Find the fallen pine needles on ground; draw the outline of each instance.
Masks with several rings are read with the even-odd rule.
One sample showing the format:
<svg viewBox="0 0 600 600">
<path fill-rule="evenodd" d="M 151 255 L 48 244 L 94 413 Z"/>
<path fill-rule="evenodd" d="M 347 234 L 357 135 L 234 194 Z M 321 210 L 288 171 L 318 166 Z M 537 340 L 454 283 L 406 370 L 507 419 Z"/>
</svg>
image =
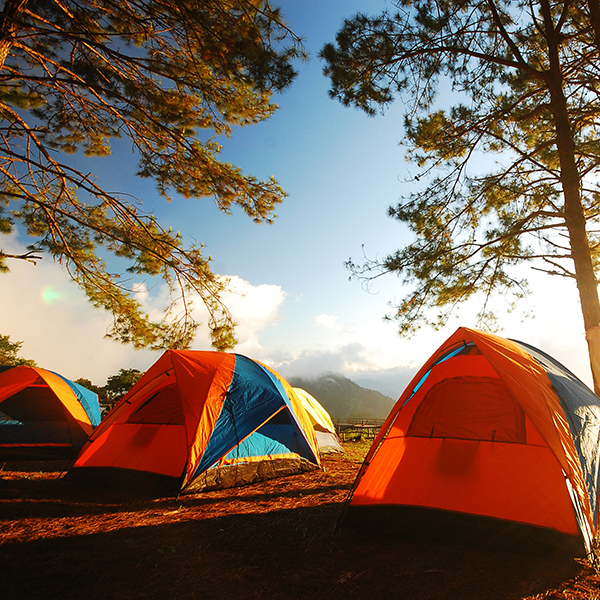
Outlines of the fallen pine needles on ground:
<svg viewBox="0 0 600 600">
<path fill-rule="evenodd" d="M 323 470 L 272 480 L 250 486 L 168 498 L 142 499 L 118 491 L 79 487 L 61 478 L 68 464 L 6 463 L 0 474 L 0 560 L 3 600 L 60 598 L 66 600 L 134 599 L 187 600 L 324 598 L 333 599 L 393 598 L 426 600 L 600 600 L 600 577 L 590 561 L 577 560 L 551 549 L 537 555 L 510 551 L 490 545 L 475 547 L 448 540 L 403 539 L 377 534 L 359 534 L 347 530 L 333 531 L 368 444 L 353 446 L 348 442 L 348 454 L 325 457 Z"/>
</svg>

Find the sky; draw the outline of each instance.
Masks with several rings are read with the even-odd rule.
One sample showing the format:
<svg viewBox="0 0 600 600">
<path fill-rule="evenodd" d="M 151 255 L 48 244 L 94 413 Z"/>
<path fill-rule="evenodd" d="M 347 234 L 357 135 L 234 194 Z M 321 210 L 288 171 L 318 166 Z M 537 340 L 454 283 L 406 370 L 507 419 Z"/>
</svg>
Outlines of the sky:
<svg viewBox="0 0 600 600">
<path fill-rule="evenodd" d="M 266 362 L 285 376 L 317 377 L 325 372 L 336 372 L 397 399 L 416 370 L 459 326 L 476 327 L 475 311 L 466 306 L 440 332 L 425 328 L 411 338 L 400 338 L 393 322 L 383 321 L 392 303 L 403 297 L 403 285 L 393 274 L 378 278 L 367 292 L 359 281 L 353 280 L 344 264 L 348 259 L 381 258 L 411 241 L 403 225 L 387 216 L 387 208 L 410 191 L 411 165 L 405 161 L 402 140 L 402 104 L 396 102 L 375 118 L 328 98 L 329 85 L 317 54 L 326 42 L 332 42 L 344 19 L 360 11 L 376 14 L 392 6 L 385 0 L 279 0 L 283 16 L 293 31 L 302 37 L 311 59 L 295 65 L 299 73 L 291 88 L 273 98 L 280 107 L 269 120 L 234 132 L 230 139 L 222 139 L 222 159 L 261 179 L 274 176 L 289 195 L 278 208 L 274 224 L 255 224 L 238 209 L 229 216 L 218 211 L 211 199 L 187 200 L 176 196 L 169 204 L 158 197 L 151 181 L 135 178 L 136 161 L 125 142 L 116 143 L 113 156 L 94 162 L 93 172 L 102 186 L 141 197 L 144 209 L 155 214 L 163 224 L 181 232 L 185 240 L 204 244 L 205 254 L 212 256 L 212 271 L 231 278 L 233 289 L 226 300 L 238 325 L 236 352 Z M 93 308 L 59 265 L 46 258 L 35 265 L 14 260 L 3 278 L 3 291 L 0 297 L 1 333 L 22 342 L 21 355 L 70 379 L 85 378 L 100 386 L 121 368 L 147 370 L 161 353 L 132 348 L 104 338 L 112 319 L 108 313 Z M 527 270 L 532 293 L 515 314 L 499 313 L 499 334 L 530 343 L 558 359 L 590 386 L 591 378 L 579 304 L 574 283 Z M 5 252 L 20 252 L 29 242 L 17 232 L 0 240 Z M 211 349 L 207 329 L 201 327 L 192 345 L 193 349 Z M 151 314 L 160 309 L 156 297 L 149 293 L 143 300 Z"/>
</svg>

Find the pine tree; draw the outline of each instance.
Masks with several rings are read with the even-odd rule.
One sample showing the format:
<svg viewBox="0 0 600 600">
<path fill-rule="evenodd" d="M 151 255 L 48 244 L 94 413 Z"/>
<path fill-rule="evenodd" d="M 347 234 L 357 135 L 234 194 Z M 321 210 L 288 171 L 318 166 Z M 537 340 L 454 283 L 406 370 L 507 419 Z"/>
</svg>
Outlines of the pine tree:
<svg viewBox="0 0 600 600">
<path fill-rule="evenodd" d="M 493 319 L 488 302 L 493 295 L 510 293 L 516 302 L 526 291 L 526 280 L 515 275 L 515 266 L 524 263 L 551 274 L 576 280 L 597 393 L 600 388 L 600 308 L 595 271 L 598 265 L 599 188 L 596 182 L 600 160 L 600 145 L 598 141 L 600 6 L 597 0 L 556 2 L 545 0 L 511 2 L 500 0 L 408 0 L 395 2 L 398 12 L 372 17 L 357 15 L 343 24 L 334 43 L 321 50 L 331 82 L 331 95 L 372 115 L 400 96 L 407 102 L 404 143 L 409 147 L 408 158 L 419 168 L 412 193 L 390 208 L 389 215 L 406 224 L 414 235 L 412 243 L 381 260 L 347 264 L 357 276 L 368 278 L 393 271 L 412 287 L 389 318 L 397 320 L 401 332 L 411 333 L 424 324 L 443 325 L 453 307 L 478 293 L 484 296 L 480 319 Z M 444 85 L 444 98 L 438 102 L 440 85 Z"/>
<path fill-rule="evenodd" d="M 113 313 L 113 325 L 108 335 L 138 347 L 173 348 L 188 347 L 197 326 L 190 313 L 190 301 L 197 293 L 207 308 L 214 347 L 223 350 L 235 345 L 232 318 L 220 298 L 228 282 L 213 273 L 199 246 L 185 247 L 182 235 L 163 226 L 133 198 L 103 189 L 88 171 L 76 169 L 69 156 L 76 151 L 95 158 L 111 154 L 111 140 L 128 137 L 139 159 L 137 175 L 154 180 L 159 195 L 168 200 L 174 193 L 189 198 L 212 198 L 225 214 L 238 205 L 256 222 L 269 222 L 285 193 L 273 178 L 263 182 L 218 159 L 220 147 L 212 135 L 230 135 L 232 127 L 251 125 L 269 117 L 276 108 L 271 95 L 289 86 L 295 75 L 291 62 L 302 54 L 300 40 L 284 25 L 279 12 L 263 0 L 6 0 L 0 13 L 0 232 L 8 233 L 20 225 L 32 242 L 26 253 L 14 256 L 0 251 L 0 270 L 8 271 L 9 259 L 38 260 L 46 253 L 61 263 L 94 304 Z M 163 319 L 153 322 L 142 308 L 123 273 L 112 273 L 105 261 L 112 255 L 127 261 L 127 277 L 163 278 L 172 296 Z"/>
<path fill-rule="evenodd" d="M 37 365 L 35 361 L 30 359 L 24 359 L 18 355 L 23 343 L 22 341 L 14 342 L 10 342 L 10 336 L 0 335 L 0 366 L 29 366 L 36 367 Z"/>
</svg>

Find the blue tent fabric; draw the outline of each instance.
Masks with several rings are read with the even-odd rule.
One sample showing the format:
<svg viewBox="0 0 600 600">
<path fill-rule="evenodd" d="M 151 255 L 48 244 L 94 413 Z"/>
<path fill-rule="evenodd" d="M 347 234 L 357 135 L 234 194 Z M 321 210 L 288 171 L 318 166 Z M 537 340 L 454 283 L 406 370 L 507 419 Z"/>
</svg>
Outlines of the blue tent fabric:
<svg viewBox="0 0 600 600">
<path fill-rule="evenodd" d="M 54 372 L 55 374 L 68 384 L 79 400 L 89 418 L 91 423 L 95 427 L 101 422 L 101 413 L 98 400 L 98 397 L 96 393 L 66 378 L 59 374 Z"/>
<path fill-rule="evenodd" d="M 265 435 L 259 431 L 252 434 L 240 443 L 237 447 L 230 451 L 226 458 L 228 460 L 232 460 L 281 454 L 287 453 L 290 449 L 285 444 L 280 442 L 275 438 Z"/>
<path fill-rule="evenodd" d="M 295 452 L 310 461 L 316 460 L 312 449 L 302 433 L 302 429 L 295 419 L 286 391 L 278 380 L 258 363 L 244 356 L 236 354 L 234 374 L 218 420 L 202 458 L 195 470 L 195 474 L 201 473 L 219 462 L 219 458 L 227 454 L 226 458 L 255 457 Z M 277 410 L 285 411 L 285 417 L 271 417 Z M 273 425 L 283 418 L 283 424 Z M 257 422 L 260 426 L 257 432 Z"/>
<path fill-rule="evenodd" d="M 565 367 L 553 358 L 542 351 L 523 342 L 513 340 L 521 346 L 544 368 L 560 401 L 569 424 L 574 443 L 579 456 L 594 518 L 594 524 L 598 525 L 598 492 L 600 485 L 600 400 L 587 386 Z"/>
</svg>

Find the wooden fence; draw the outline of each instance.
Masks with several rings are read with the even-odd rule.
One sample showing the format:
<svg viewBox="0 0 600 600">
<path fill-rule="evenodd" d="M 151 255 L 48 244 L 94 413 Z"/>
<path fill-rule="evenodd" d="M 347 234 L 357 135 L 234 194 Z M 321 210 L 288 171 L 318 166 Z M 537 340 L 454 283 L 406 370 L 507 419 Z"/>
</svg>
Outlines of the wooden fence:
<svg viewBox="0 0 600 600">
<path fill-rule="evenodd" d="M 374 439 L 385 420 L 383 419 L 333 419 L 334 424 L 338 435 L 342 441 L 349 441 L 369 439 Z"/>
</svg>

